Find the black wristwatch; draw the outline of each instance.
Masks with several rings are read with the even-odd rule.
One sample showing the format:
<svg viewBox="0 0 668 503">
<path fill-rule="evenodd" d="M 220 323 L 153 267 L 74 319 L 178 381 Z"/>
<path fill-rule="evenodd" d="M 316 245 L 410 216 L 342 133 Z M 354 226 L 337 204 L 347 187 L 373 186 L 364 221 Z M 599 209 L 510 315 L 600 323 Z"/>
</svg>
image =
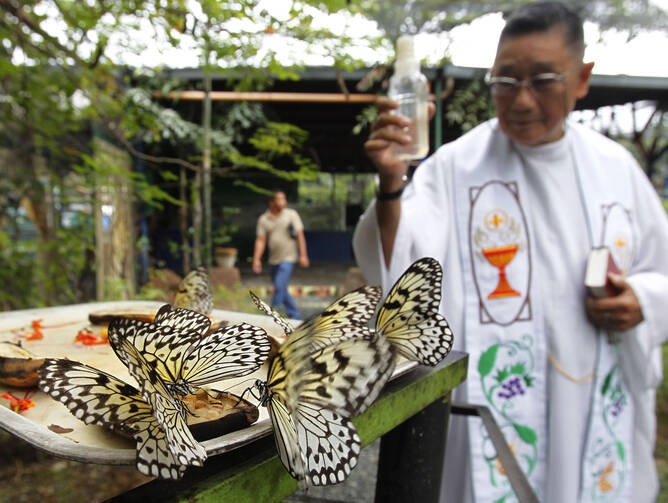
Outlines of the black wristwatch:
<svg viewBox="0 0 668 503">
<path fill-rule="evenodd" d="M 380 182 L 377 174 L 375 179 L 376 183 L 376 201 L 388 201 L 396 199 L 400 197 L 408 184 L 409 179 L 408 175 L 403 175 L 402 180 L 403 184 L 399 189 L 393 192 L 385 193 L 380 191 Z"/>
</svg>

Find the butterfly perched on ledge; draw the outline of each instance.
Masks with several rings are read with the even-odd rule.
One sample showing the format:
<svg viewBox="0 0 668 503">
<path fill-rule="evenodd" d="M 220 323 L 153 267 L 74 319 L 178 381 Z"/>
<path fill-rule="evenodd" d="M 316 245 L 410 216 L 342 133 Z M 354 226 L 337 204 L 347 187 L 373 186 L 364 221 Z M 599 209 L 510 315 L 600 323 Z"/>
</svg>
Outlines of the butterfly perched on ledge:
<svg viewBox="0 0 668 503">
<path fill-rule="evenodd" d="M 386 337 L 405 358 L 430 366 L 436 365 L 450 352 L 453 342 L 453 334 L 446 320 L 439 312 L 441 296 L 442 268 L 436 259 L 425 257 L 414 262 L 393 285 L 381 306 L 375 324 L 375 332 L 365 331 L 366 325 L 373 315 L 381 295 L 380 288 L 365 286 L 346 294 L 326 309 L 320 316 L 305 322 L 296 330 L 273 309 L 250 292 L 252 298 L 257 307 L 275 320 L 288 335 L 293 331 L 304 333 L 312 329 L 311 340 L 314 347 L 321 347 L 349 337 L 372 337 L 380 335 Z"/>
<path fill-rule="evenodd" d="M 171 392 L 178 395 L 193 394 L 197 387 L 227 378 L 244 376 L 258 369 L 266 359 L 270 349 L 270 342 L 264 329 L 243 323 L 222 327 L 210 332 L 211 321 L 208 317 L 194 311 L 163 304 L 152 323 L 126 318 L 116 318 L 109 324 L 108 337 L 113 349 L 124 364 L 128 365 L 127 352 L 118 351 L 122 341 L 127 340 L 142 355 Z"/>
<path fill-rule="evenodd" d="M 453 333 L 447 321 L 439 312 L 443 271 L 439 263 L 435 258 L 425 257 L 414 262 L 402 275 L 390 290 L 379 310 L 375 325 L 376 334 L 385 336 L 395 347 L 400 354 L 409 360 L 413 360 L 425 365 L 433 366 L 439 363 L 451 350 L 453 343 Z"/>
<path fill-rule="evenodd" d="M 384 338 L 350 337 L 319 348 L 310 339 L 328 318 L 326 311 L 305 328 L 298 327 L 281 346 L 271 362 L 266 382 L 258 380 L 255 385 L 260 403 L 267 407 L 273 427 L 279 457 L 290 474 L 307 485 L 328 485 L 342 482 L 356 465 L 362 445 L 351 419 L 365 410 L 376 398 L 394 369 L 394 350 Z"/>
<path fill-rule="evenodd" d="M 41 390 L 66 406 L 74 416 L 87 424 L 97 424 L 120 434 L 133 437 L 136 442 L 136 467 L 142 474 L 167 479 L 179 479 L 188 465 L 201 466 L 207 456 L 201 445 L 195 441 L 187 426 L 183 409 L 165 389 L 161 389 L 160 381 L 150 382 L 150 369 L 144 369 L 149 381 L 144 384 L 145 391 L 151 395 L 148 401 L 139 390 L 112 375 L 79 362 L 63 359 L 47 359 L 39 371 L 40 379 L 38 386 Z"/>
</svg>

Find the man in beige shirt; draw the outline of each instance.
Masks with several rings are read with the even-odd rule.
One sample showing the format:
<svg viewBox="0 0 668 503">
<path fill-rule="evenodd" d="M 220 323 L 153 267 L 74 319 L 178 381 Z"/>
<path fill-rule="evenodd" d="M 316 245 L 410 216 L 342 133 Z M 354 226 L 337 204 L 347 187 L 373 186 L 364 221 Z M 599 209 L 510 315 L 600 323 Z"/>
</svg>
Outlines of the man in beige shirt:
<svg viewBox="0 0 668 503">
<path fill-rule="evenodd" d="M 294 265 L 297 259 L 301 267 L 308 267 L 309 263 L 301 218 L 295 210 L 288 208 L 285 193 L 277 190 L 269 202 L 269 209 L 262 214 L 257 223 L 252 270 L 258 275 L 262 269 L 261 259 L 267 244 L 269 248 L 269 270 L 274 288 L 274 293 L 271 303 L 272 308 L 285 307 L 287 316 L 294 319 L 300 319 L 301 315 L 294 301 L 287 288 Z"/>
</svg>

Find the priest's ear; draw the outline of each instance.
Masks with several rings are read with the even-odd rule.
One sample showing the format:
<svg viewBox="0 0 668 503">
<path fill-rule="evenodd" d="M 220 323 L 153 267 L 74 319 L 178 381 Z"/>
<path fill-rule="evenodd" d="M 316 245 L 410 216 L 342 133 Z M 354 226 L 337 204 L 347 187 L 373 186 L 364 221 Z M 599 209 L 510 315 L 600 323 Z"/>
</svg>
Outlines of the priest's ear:
<svg viewBox="0 0 668 503">
<path fill-rule="evenodd" d="M 576 93 L 575 95 L 577 99 L 584 98 L 588 94 L 589 88 L 590 79 L 594 65 L 594 62 L 587 63 L 582 63 L 578 71 L 577 77 L 576 88 Z"/>
</svg>

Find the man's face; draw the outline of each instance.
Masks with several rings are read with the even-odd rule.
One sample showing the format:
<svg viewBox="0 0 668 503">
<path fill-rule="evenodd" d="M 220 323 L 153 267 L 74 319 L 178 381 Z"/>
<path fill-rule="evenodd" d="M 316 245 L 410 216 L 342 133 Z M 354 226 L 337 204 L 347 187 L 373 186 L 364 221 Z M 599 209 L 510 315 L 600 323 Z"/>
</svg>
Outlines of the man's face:
<svg viewBox="0 0 668 503">
<path fill-rule="evenodd" d="M 278 212 L 282 211 L 287 205 L 286 195 L 282 192 L 277 192 L 274 197 L 272 201 L 274 210 Z"/>
<path fill-rule="evenodd" d="M 561 74 L 568 72 L 562 81 L 558 82 L 547 92 L 538 92 L 531 87 L 521 86 L 517 92 L 506 95 L 495 94 L 494 98 L 500 127 L 508 137 L 521 144 L 533 146 L 556 141 L 563 135 L 563 124 L 566 117 L 573 108 L 577 99 L 585 96 L 588 91 L 590 74 L 594 63 L 582 64 L 570 48 L 566 45 L 562 28 L 556 27 L 550 31 L 538 33 L 531 33 L 508 38 L 499 46 L 492 72 L 492 76 L 512 77 L 521 81 L 540 74 L 549 73 Z"/>
</svg>

